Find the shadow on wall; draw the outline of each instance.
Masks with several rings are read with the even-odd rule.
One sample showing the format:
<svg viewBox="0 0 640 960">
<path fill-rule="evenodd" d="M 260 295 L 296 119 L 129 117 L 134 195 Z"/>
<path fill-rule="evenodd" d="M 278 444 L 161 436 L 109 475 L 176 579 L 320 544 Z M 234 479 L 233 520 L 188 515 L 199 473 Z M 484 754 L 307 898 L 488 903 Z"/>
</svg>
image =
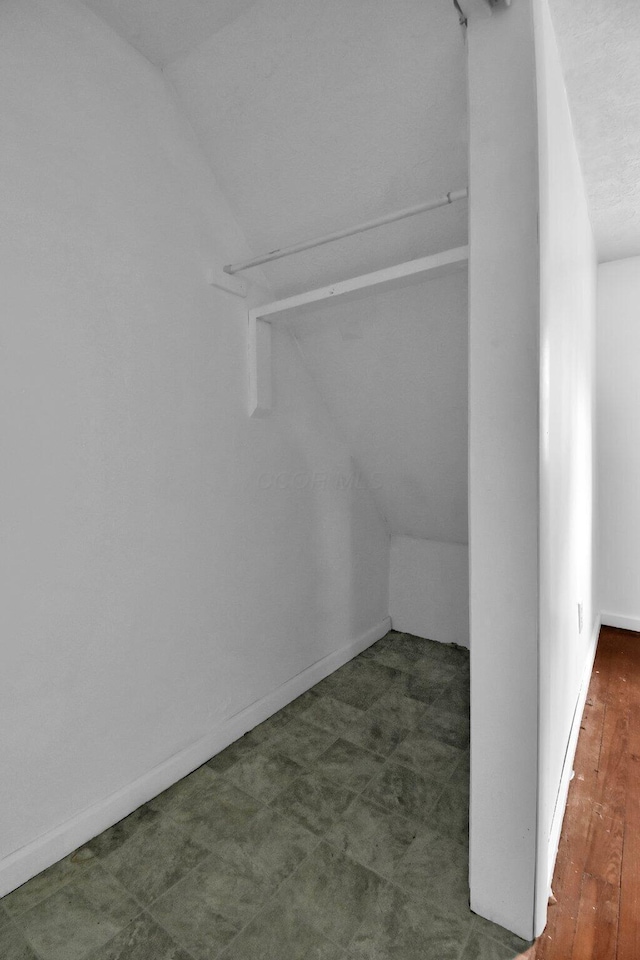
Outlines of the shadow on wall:
<svg viewBox="0 0 640 960">
<path fill-rule="evenodd" d="M 338 638 L 354 639 L 388 616 L 388 564 L 389 542 L 385 524 L 378 510 L 367 482 L 335 425 L 288 332 L 273 327 L 273 366 L 274 412 L 283 412 L 282 429 L 286 431 L 289 442 L 295 445 L 305 469 L 294 474 L 285 473 L 264 478 L 263 482 L 277 486 L 286 498 L 293 498 L 304 491 L 314 515 L 306 520 L 311 527 L 314 546 L 313 554 L 317 572 L 311 606 L 325 634 L 326 653 L 334 649 Z M 309 393 L 309 401 L 302 410 L 291 392 L 297 380 L 297 388 Z"/>
</svg>

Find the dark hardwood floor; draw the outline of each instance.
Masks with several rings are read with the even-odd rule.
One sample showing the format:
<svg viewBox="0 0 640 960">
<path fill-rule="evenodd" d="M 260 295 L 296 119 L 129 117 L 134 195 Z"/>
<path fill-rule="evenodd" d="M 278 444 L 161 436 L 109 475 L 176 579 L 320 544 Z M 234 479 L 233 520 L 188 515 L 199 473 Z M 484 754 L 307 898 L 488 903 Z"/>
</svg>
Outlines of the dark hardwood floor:
<svg viewBox="0 0 640 960">
<path fill-rule="evenodd" d="M 575 776 L 571 784 L 552 888 L 557 902 L 549 908 L 547 929 L 523 956 L 527 960 L 640 960 L 640 634 L 603 626 L 580 732 L 574 766 Z"/>
</svg>

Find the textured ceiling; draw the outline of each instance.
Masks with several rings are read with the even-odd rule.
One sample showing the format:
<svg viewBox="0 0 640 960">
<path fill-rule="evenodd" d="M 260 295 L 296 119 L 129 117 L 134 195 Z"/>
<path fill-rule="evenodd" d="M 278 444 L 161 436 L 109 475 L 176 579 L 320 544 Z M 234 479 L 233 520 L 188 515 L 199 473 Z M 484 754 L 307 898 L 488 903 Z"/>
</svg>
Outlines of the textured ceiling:
<svg viewBox="0 0 640 960">
<path fill-rule="evenodd" d="M 577 143 L 586 184 L 599 258 L 602 262 L 640 254 L 640 0 L 549 0 L 558 39 Z"/>
</svg>

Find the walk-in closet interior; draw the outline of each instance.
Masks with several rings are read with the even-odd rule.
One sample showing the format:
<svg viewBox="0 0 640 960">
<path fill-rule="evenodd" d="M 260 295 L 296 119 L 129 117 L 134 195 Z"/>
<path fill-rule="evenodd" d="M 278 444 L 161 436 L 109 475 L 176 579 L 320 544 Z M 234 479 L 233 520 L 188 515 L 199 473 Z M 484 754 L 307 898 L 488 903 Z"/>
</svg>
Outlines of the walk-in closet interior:
<svg viewBox="0 0 640 960">
<path fill-rule="evenodd" d="M 546 466 L 566 450 L 551 416 L 546 454 L 540 447 L 541 274 L 553 198 L 543 177 L 550 147 L 569 124 L 546 0 L 153 0 L 8 0 L 0 6 L 0 86 L 5 116 L 2 255 L 11 320 L 5 350 L 7 623 L 11 640 L 0 680 L 6 738 L 0 801 L 0 934 L 9 956 L 59 960 L 151 957 L 210 959 L 381 958 L 510 956 L 543 927 L 557 835 L 556 803 L 585 650 L 573 657 L 570 681 L 539 648 L 539 630 L 547 563 L 563 563 L 538 531 L 557 494 Z M 563 152 L 565 224 L 581 209 Z M 571 618 L 578 589 L 590 637 L 592 613 L 586 581 L 566 587 Z M 552 270 L 545 288 L 549 338 L 554 338 Z M 538 684 L 540 662 L 553 688 L 546 701 Z M 570 554 L 579 517 L 572 513 L 565 544 Z M 588 339 L 576 326 L 569 334 L 588 351 Z M 553 364 L 545 381 L 557 403 Z M 591 509 L 584 489 L 577 510 Z"/>
</svg>

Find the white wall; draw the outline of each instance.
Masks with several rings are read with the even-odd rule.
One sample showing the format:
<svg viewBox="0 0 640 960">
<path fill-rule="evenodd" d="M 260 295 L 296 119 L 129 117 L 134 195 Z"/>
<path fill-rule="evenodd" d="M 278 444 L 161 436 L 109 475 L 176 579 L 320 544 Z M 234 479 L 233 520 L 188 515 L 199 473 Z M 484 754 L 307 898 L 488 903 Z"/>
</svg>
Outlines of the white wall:
<svg viewBox="0 0 640 960">
<path fill-rule="evenodd" d="M 499 5 L 488 19 L 469 20 L 470 206 L 469 296 L 470 300 L 469 396 L 470 410 L 470 510 L 471 732 L 470 886 L 472 909 L 525 937 L 532 937 L 536 858 L 538 608 L 539 290 L 537 223 L 538 201 L 536 89 L 531 0 L 519 0 L 507 8 Z"/>
<path fill-rule="evenodd" d="M 527 0 L 470 24 L 471 209 L 470 234 L 470 524 L 472 703 L 471 863 L 471 907 L 526 937 L 538 935 L 545 926 L 549 883 L 584 696 L 597 636 L 598 608 L 594 595 L 594 433 L 593 392 L 595 251 L 558 54 L 546 0 Z M 578 628 L 578 602 L 583 610 L 583 629 Z"/>
<path fill-rule="evenodd" d="M 390 560 L 389 611 L 394 629 L 442 642 L 469 646 L 469 580 L 468 549 L 466 545 L 394 535 L 391 539 Z"/>
<path fill-rule="evenodd" d="M 340 432 L 346 440 L 392 536 L 390 579 L 390 612 L 394 628 L 439 641 L 468 644 L 467 473 L 468 415 L 467 404 L 468 344 L 467 270 L 463 267 L 453 273 L 343 303 L 330 302 L 290 324 L 310 372 Z"/>
<path fill-rule="evenodd" d="M 598 269 L 597 344 L 597 406 L 600 557 L 599 584 L 603 623 L 640 632 L 640 452 L 640 381 L 638 375 L 638 357 L 640 353 L 640 256 L 601 264 Z"/>
<path fill-rule="evenodd" d="M 547 0 L 537 0 L 535 7 L 540 167 L 540 267 L 541 289 L 540 364 L 540 722 L 539 823 L 540 871 L 551 880 L 582 711 L 593 660 L 600 615 L 595 594 L 595 395 L 595 324 L 596 256 L 584 184 L 577 153 L 557 45 Z M 548 892 L 539 884 L 536 927 L 544 926 Z M 578 604 L 582 605 L 582 627 L 579 623 Z"/>
<path fill-rule="evenodd" d="M 387 629 L 387 532 L 367 491 L 351 484 L 314 482 L 317 473 L 343 480 L 354 473 L 351 457 L 324 412 L 287 335 L 274 336 L 276 412 L 266 421 L 246 417 L 246 303 L 206 285 L 206 265 L 244 255 L 245 246 L 200 152 L 158 73 L 82 6 L 60 0 L 8 0 L 0 6 L 0 108 L 3 120 L 0 263 L 6 308 L 2 372 L 4 650 L 0 684 L 2 739 L 0 894 L 4 893 L 193 768 L 355 650 Z M 288 680 L 334 652 L 335 657 L 278 692 Z"/>
<path fill-rule="evenodd" d="M 345 303 L 331 303 L 290 323 L 309 371 L 337 425 L 358 462 L 392 534 L 463 544 L 467 543 L 467 453 L 468 431 L 467 388 L 468 330 L 467 271 L 462 269 L 449 275 L 408 285 Z"/>
</svg>

